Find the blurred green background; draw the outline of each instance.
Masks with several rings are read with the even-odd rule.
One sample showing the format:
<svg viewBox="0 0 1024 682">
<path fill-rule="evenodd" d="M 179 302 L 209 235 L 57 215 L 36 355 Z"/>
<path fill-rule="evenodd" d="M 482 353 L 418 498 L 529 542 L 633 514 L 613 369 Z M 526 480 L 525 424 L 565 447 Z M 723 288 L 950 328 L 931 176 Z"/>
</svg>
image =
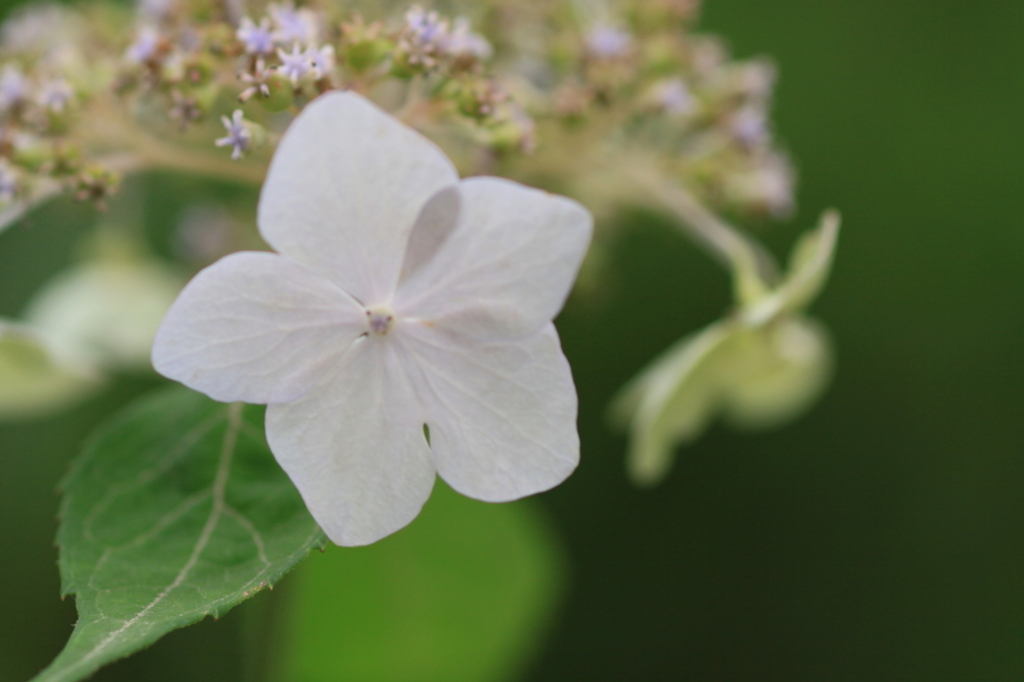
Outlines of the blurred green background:
<svg viewBox="0 0 1024 682">
<path fill-rule="evenodd" d="M 545 641 L 523 678 L 536 682 L 563 680 L 1021 680 L 1024 673 L 1024 360 L 1024 4 L 1018 0 L 706 0 L 702 26 L 725 37 L 739 57 L 770 54 L 781 67 L 775 121 L 801 170 L 800 213 L 789 224 L 769 227 L 764 236 L 779 253 L 829 205 L 842 209 L 845 220 L 834 276 L 814 312 L 830 326 L 838 343 L 839 370 L 833 387 L 812 414 L 779 432 L 750 436 L 717 428 L 683 453 L 666 483 L 651 491 L 634 491 L 623 474 L 624 440 L 607 429 L 602 414 L 611 394 L 649 359 L 679 337 L 717 318 L 728 303 L 727 277 L 657 218 L 632 216 L 601 299 L 574 299 L 558 322 L 580 391 L 583 462 L 577 474 L 540 500 L 568 558 L 568 584 Z M 152 384 L 124 384 L 99 401 L 45 422 L 0 426 L 0 680 L 25 680 L 59 651 L 74 619 L 73 605 L 59 602 L 55 548 L 56 483 L 90 427 L 112 406 Z M 97 676 L 105 680 L 240 680 L 242 673 L 228 652 L 245 650 L 245 612 L 176 633 L 152 649 Z M 70 258 L 75 234 L 92 217 L 88 208 L 57 203 L 0 238 L 0 315 L 15 315 L 45 275 Z M 157 206 L 149 215 L 164 220 L 178 209 Z"/>
</svg>

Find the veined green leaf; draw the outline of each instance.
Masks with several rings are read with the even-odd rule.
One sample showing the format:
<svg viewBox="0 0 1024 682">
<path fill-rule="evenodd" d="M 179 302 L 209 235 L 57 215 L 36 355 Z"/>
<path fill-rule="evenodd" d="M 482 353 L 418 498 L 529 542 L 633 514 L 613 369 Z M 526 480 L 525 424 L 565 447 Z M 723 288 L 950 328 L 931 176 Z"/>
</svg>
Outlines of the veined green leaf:
<svg viewBox="0 0 1024 682">
<path fill-rule="evenodd" d="M 72 682 L 85 678 L 104 665 L 150 645 L 170 631 L 225 612 L 262 589 L 272 586 L 282 575 L 326 541 L 290 481 L 276 463 L 265 442 L 262 425 L 263 407 L 221 404 L 177 386 L 147 398 L 129 408 L 92 441 L 65 481 L 58 540 L 64 594 L 75 594 L 79 620 L 62 654 L 36 678 L 37 682 Z"/>
</svg>

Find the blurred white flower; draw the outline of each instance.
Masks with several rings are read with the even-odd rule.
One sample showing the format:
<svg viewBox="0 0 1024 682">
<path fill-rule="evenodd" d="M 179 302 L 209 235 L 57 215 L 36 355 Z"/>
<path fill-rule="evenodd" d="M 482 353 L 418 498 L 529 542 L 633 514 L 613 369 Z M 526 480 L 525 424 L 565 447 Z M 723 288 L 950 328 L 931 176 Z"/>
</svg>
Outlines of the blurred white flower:
<svg viewBox="0 0 1024 682">
<path fill-rule="evenodd" d="M 159 264 L 151 262 L 107 262 L 99 261 L 77 266 L 55 277 L 30 301 L 22 322 L 0 319 L 0 418 L 26 417 L 57 410 L 83 397 L 99 386 L 109 373 L 148 369 L 150 348 L 160 321 L 181 288 L 180 280 Z"/>
<path fill-rule="evenodd" d="M 298 488 L 315 519 L 335 543 L 346 545 L 370 544 L 411 522 L 429 496 L 437 473 L 462 494 L 488 501 L 507 501 L 549 489 L 565 479 L 579 462 L 575 387 L 551 320 L 564 303 L 589 242 L 592 228 L 589 213 L 575 202 L 495 177 L 460 180 L 451 162 L 433 144 L 354 92 L 334 92 L 312 101 L 287 130 L 278 148 L 261 195 L 258 216 L 261 234 L 279 253 L 237 252 L 203 271 L 186 287 L 161 326 L 152 355 L 158 371 L 218 400 L 269 404 L 265 425 L 270 448 Z"/>
<path fill-rule="evenodd" d="M 674 449 L 697 439 L 718 415 L 738 428 L 758 429 L 775 427 L 796 418 L 814 404 L 830 381 L 833 355 L 829 335 L 821 324 L 801 312 L 818 296 L 830 272 L 839 229 L 839 216 L 832 211 L 823 216 L 820 227 L 804 236 L 793 251 L 788 275 L 781 283 L 749 301 L 743 301 L 736 313 L 678 342 L 625 387 L 611 404 L 610 415 L 615 423 L 629 429 L 628 471 L 637 484 L 652 485 L 663 479 L 674 460 Z"/>
</svg>

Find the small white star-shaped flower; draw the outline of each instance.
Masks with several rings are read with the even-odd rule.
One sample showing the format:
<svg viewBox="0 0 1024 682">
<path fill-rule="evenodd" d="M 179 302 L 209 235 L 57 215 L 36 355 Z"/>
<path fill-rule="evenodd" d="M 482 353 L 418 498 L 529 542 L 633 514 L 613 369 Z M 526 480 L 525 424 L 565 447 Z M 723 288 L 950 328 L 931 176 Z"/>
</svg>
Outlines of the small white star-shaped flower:
<svg viewBox="0 0 1024 682">
<path fill-rule="evenodd" d="M 274 40 L 272 34 L 270 19 L 264 17 L 257 26 L 249 17 L 243 17 L 236 33 L 237 37 L 244 45 L 246 53 L 258 55 L 270 55 L 274 50 Z"/>
<path fill-rule="evenodd" d="M 279 48 L 276 52 L 282 63 L 280 67 L 280 72 L 290 80 L 293 85 L 297 85 L 301 81 L 305 79 L 313 73 L 313 66 L 309 54 L 305 51 L 300 51 L 299 46 L 294 44 L 291 54 Z"/>
<path fill-rule="evenodd" d="M 232 159 L 239 160 L 252 143 L 252 132 L 246 124 L 242 110 L 238 109 L 233 112 L 232 119 L 225 116 L 220 117 L 228 133 L 225 137 L 217 139 L 214 145 L 219 146 L 233 146 Z"/>
<path fill-rule="evenodd" d="M 454 166 L 436 146 L 357 94 L 332 92 L 310 103 L 286 132 L 273 159 L 260 198 L 258 219 L 261 235 L 278 253 L 237 252 L 203 271 L 186 287 L 163 323 L 152 353 L 158 371 L 218 400 L 269 404 L 265 426 L 270 447 L 328 536 L 338 545 L 367 545 L 409 524 L 429 497 L 437 473 L 462 494 L 488 501 L 508 501 L 548 489 L 562 482 L 578 465 L 577 398 L 570 371 L 551 320 L 564 303 L 591 238 L 590 214 L 573 201 L 498 178 L 478 177 L 460 181 Z"/>
</svg>

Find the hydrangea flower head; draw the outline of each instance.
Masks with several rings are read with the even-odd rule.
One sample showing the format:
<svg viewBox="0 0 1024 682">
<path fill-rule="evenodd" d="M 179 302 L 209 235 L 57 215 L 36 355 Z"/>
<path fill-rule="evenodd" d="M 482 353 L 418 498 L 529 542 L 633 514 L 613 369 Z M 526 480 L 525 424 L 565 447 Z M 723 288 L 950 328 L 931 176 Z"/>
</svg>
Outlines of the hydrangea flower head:
<svg viewBox="0 0 1024 682">
<path fill-rule="evenodd" d="M 441 150 L 357 94 L 334 92 L 316 99 L 297 117 L 279 145 L 261 195 L 258 216 L 261 235 L 278 253 L 237 252 L 203 271 L 186 287 L 161 326 L 152 355 L 158 371 L 218 400 L 269 404 L 266 425 L 269 445 L 327 535 L 338 545 L 371 544 L 411 522 L 429 497 L 437 473 L 462 494 L 488 501 L 507 501 L 549 489 L 564 480 L 578 464 L 577 399 L 570 371 L 551 320 L 564 302 L 590 241 L 591 216 L 577 203 L 501 179 L 482 177 L 461 180 Z"/>
</svg>

